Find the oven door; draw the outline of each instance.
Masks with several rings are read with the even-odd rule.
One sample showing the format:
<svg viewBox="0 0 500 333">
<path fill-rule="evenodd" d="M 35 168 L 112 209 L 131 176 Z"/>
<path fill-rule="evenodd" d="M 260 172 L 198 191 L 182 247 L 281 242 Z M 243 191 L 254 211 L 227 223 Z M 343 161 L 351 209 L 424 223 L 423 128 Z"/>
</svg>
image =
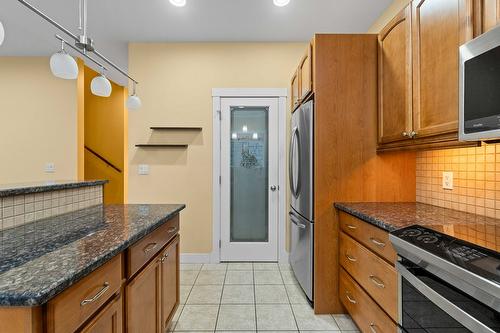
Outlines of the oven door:
<svg viewBox="0 0 500 333">
<path fill-rule="evenodd" d="M 409 333 L 423 332 L 442 333 L 462 333 L 470 332 L 485 333 L 500 332 L 500 316 L 498 312 L 486 306 L 428 272 L 419 266 L 405 259 L 396 264 L 400 277 L 400 286 L 399 311 L 400 325 L 403 331 Z"/>
</svg>

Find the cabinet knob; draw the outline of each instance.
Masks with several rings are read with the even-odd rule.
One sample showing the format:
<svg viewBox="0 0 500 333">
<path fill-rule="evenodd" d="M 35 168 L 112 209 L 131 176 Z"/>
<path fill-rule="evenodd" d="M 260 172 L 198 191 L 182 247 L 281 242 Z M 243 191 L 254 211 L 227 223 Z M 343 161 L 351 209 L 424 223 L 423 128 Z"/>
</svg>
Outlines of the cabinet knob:
<svg viewBox="0 0 500 333">
<path fill-rule="evenodd" d="M 408 132 L 404 131 L 403 133 L 402 131 L 402 136 L 405 137 L 409 137 L 409 136 Z"/>
<path fill-rule="evenodd" d="M 413 131 L 409 134 L 410 138 L 415 138 L 417 135 L 418 134 L 414 131 Z"/>
</svg>

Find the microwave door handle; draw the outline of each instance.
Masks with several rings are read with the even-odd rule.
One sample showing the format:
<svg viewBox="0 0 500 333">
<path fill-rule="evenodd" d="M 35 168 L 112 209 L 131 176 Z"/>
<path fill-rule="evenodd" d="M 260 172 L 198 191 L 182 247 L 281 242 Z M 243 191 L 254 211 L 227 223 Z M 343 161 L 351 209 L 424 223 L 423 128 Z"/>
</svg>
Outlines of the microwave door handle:
<svg viewBox="0 0 500 333">
<path fill-rule="evenodd" d="M 406 279 L 409 283 L 427 298 L 448 314 L 450 316 L 465 327 L 473 332 L 480 333 L 496 333 L 494 331 L 461 309 L 432 289 L 405 268 L 400 262 L 396 262 L 396 268 L 401 276 Z"/>
</svg>

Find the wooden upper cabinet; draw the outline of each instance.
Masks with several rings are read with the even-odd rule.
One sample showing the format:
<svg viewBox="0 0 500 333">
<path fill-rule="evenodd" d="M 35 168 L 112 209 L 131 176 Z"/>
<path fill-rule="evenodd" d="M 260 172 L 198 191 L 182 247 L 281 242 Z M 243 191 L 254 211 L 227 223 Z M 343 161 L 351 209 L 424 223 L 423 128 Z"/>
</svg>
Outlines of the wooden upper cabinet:
<svg viewBox="0 0 500 333">
<path fill-rule="evenodd" d="M 417 138 L 425 137 L 454 132 L 458 130 L 458 72 L 459 46 L 473 37 L 473 0 L 416 0 L 412 2 L 413 66 L 413 126 Z"/>
<path fill-rule="evenodd" d="M 300 90 L 299 92 L 300 87 L 299 82 L 299 76 L 298 71 L 296 71 L 292 78 L 291 83 L 291 111 L 293 112 L 296 107 L 299 103 L 299 98 Z"/>
<path fill-rule="evenodd" d="M 481 33 L 487 32 L 500 23 L 500 0 L 479 0 L 481 8 L 477 11 L 482 15 L 480 15 L 481 29 Z"/>
<path fill-rule="evenodd" d="M 379 34 L 379 65 L 379 143 L 385 143 L 409 139 L 409 134 L 412 130 L 412 92 L 411 43 L 411 7 L 409 6 L 394 17 L 388 24 Z"/>
<path fill-rule="evenodd" d="M 303 57 L 300 62 L 299 69 L 298 69 L 300 77 L 300 92 L 299 99 L 302 100 L 310 93 L 312 92 L 312 83 L 313 85 L 312 76 L 312 49 L 311 45 L 309 45 Z"/>
</svg>

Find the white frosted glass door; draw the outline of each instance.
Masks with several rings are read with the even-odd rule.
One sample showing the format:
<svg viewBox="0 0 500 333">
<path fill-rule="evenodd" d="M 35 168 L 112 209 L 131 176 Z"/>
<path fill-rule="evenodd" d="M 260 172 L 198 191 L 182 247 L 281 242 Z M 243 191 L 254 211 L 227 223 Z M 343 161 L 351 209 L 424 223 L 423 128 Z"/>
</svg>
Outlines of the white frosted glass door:
<svg viewBox="0 0 500 333">
<path fill-rule="evenodd" d="M 267 261 L 277 260 L 277 179 L 278 175 L 277 164 L 278 153 L 277 148 L 277 114 L 278 99 L 224 99 L 220 102 L 222 107 L 221 146 L 221 188 L 222 192 L 221 213 L 221 260 L 232 261 L 259 260 Z"/>
</svg>

